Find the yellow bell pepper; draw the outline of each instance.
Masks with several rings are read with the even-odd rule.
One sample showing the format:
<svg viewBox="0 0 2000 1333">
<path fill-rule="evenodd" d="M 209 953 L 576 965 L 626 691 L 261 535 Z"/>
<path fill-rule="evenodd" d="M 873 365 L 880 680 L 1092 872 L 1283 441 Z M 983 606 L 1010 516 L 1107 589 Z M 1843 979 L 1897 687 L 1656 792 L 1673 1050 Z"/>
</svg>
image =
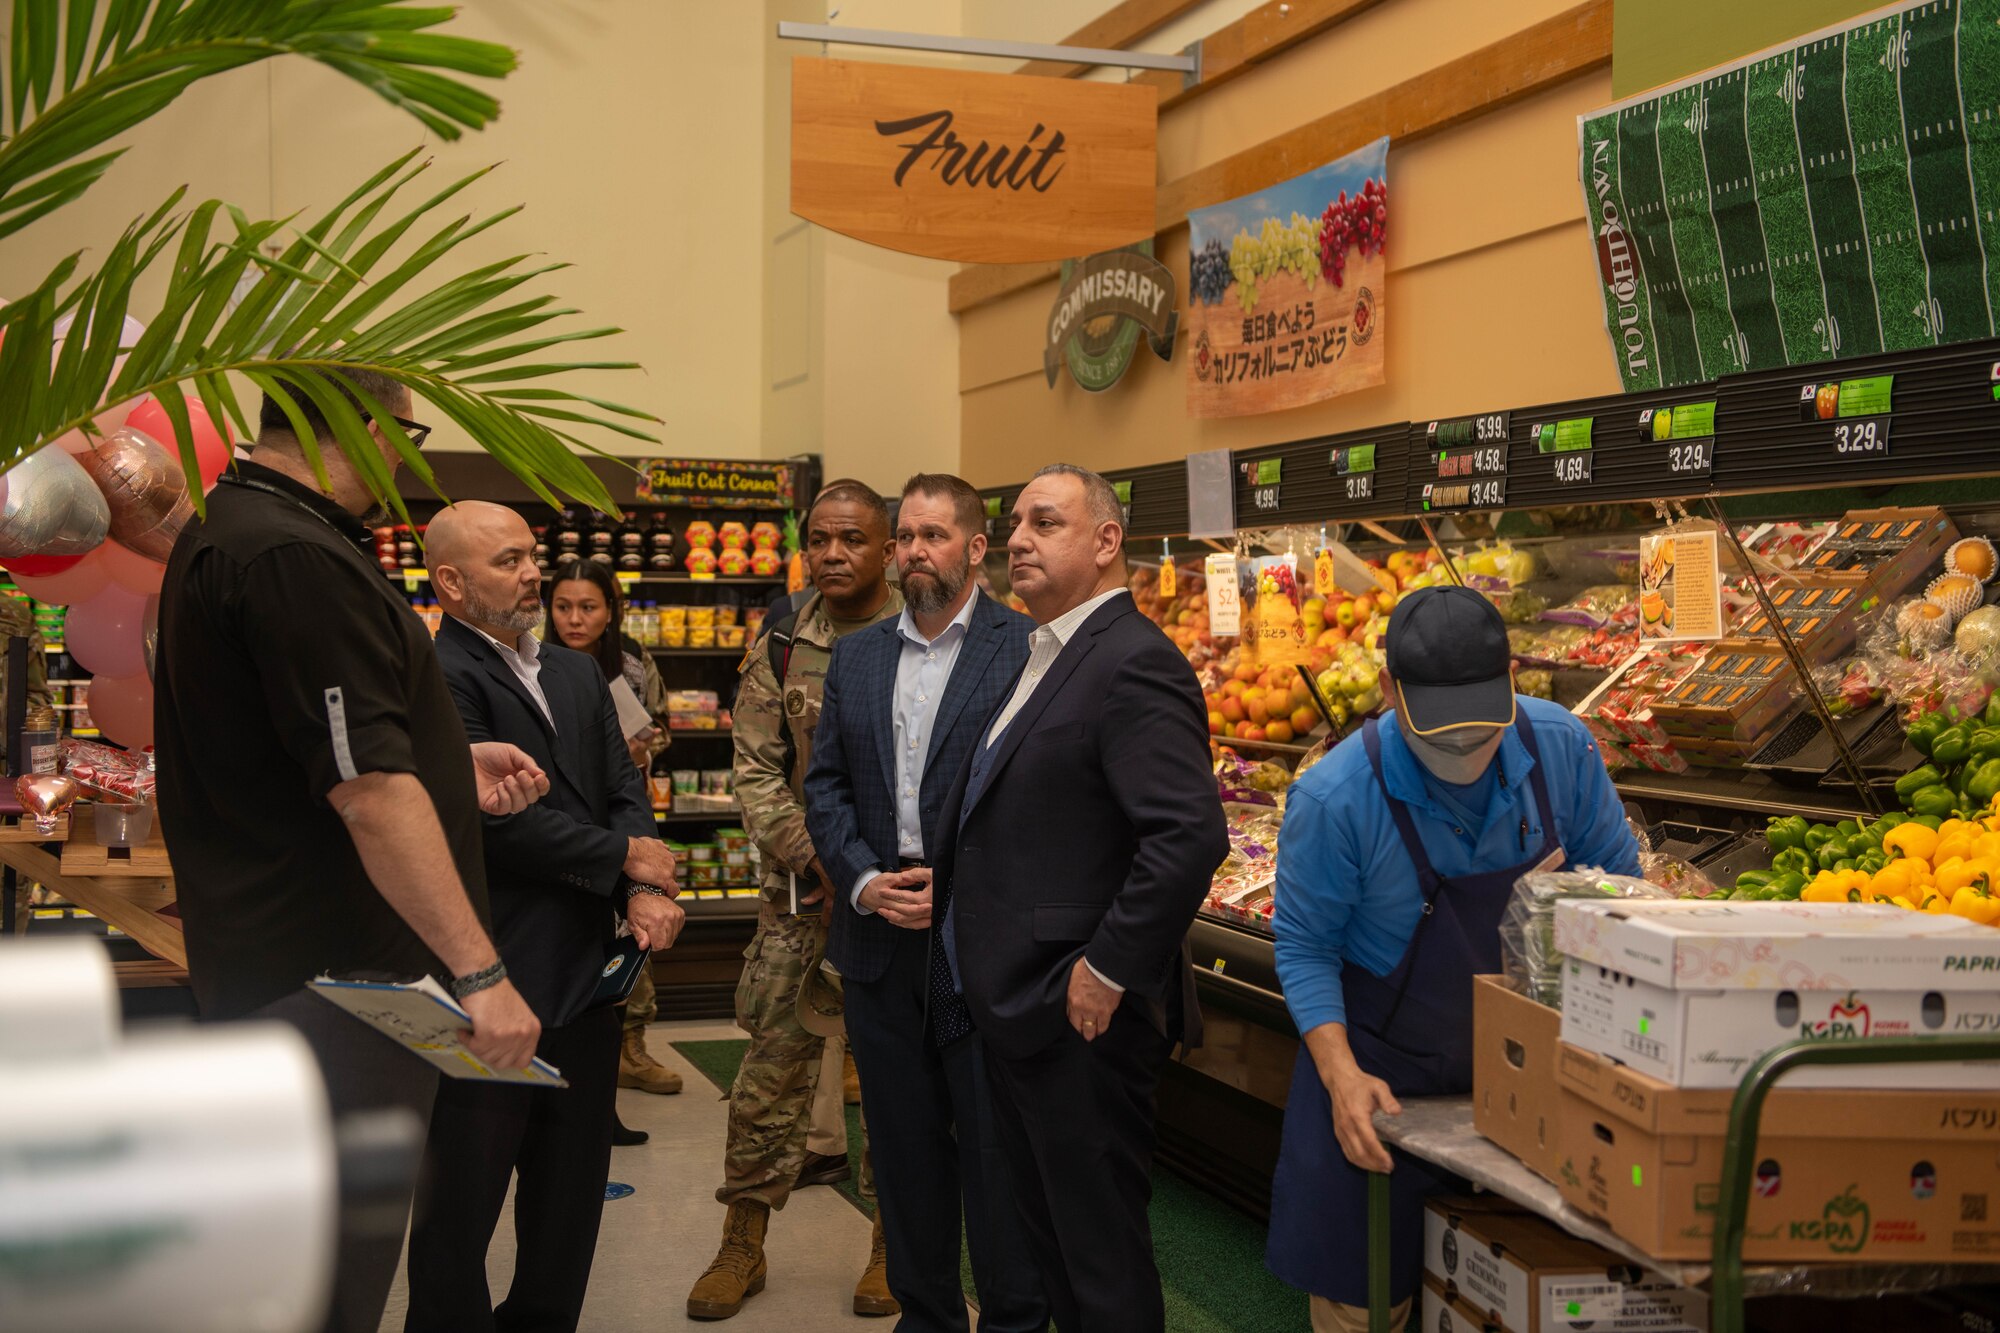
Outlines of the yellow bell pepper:
<svg viewBox="0 0 2000 1333">
<path fill-rule="evenodd" d="M 1969 885 L 1986 890 L 1994 883 L 1996 866 L 1994 862 L 1979 857 L 1939 866 L 1933 879 L 1938 893 L 1950 896 Z"/>
<path fill-rule="evenodd" d="M 1900 895 L 1889 899 L 1892 904 L 1907 911 L 1913 911 L 1917 910 L 1914 904 L 1907 898 Z"/>
<path fill-rule="evenodd" d="M 2000 858 L 2000 833 L 1989 832 L 1981 835 L 1974 841 L 1974 855 L 1982 857 L 1993 857 Z"/>
<path fill-rule="evenodd" d="M 1906 857 L 1928 861 L 1932 859 L 1939 843 L 1939 834 L 1918 823 L 1913 822 L 1895 827 L 1884 839 L 1884 851 L 1901 854 Z"/>
<path fill-rule="evenodd" d="M 1968 858 L 1974 854 L 1976 838 L 1972 833 L 1961 830 L 1949 835 L 1941 834 L 1930 858 L 1937 866 L 1951 860 Z"/>
<path fill-rule="evenodd" d="M 1932 892 L 1922 901 L 1921 910 L 1929 914 L 1947 914 L 1950 909 L 1950 900 L 1942 895 Z"/>
<path fill-rule="evenodd" d="M 1989 926 L 2000 922 L 2000 898 L 1996 898 L 1980 888 L 1968 886 L 1959 890 L 1951 899 L 1950 913 Z"/>
<path fill-rule="evenodd" d="M 1850 889 L 1839 884 L 1831 874 L 1817 877 L 1802 890 L 1800 895 L 1801 901 L 1819 903 L 1847 902 Z"/>
</svg>

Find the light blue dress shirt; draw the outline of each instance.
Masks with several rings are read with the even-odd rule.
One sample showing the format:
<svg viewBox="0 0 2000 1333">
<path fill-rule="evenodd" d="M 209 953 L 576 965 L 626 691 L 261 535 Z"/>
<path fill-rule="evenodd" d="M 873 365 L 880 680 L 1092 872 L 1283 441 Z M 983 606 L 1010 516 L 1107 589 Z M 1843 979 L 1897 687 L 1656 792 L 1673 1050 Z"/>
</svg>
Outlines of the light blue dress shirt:
<svg viewBox="0 0 2000 1333">
<path fill-rule="evenodd" d="M 1273 924 L 1276 966 L 1287 1004 L 1301 1034 L 1329 1022 L 1345 1022 L 1342 968 L 1352 963 L 1377 976 L 1388 976 L 1405 954 L 1421 914 L 1422 892 L 1357 732 L 1291 786 L 1278 844 Z M 1499 779 L 1486 795 L 1486 818 L 1477 830 L 1455 817 L 1405 742 L 1392 711 L 1379 722 L 1382 765 L 1389 792 L 1408 806 L 1418 836 L 1436 872 L 1446 879 L 1518 865 L 1541 845 L 1543 831 L 1528 775 L 1534 763 L 1514 728 L 1498 750 Z M 1613 874 L 1638 875 L 1637 846 L 1596 744 L 1580 720 L 1552 702 L 1520 696 L 1517 706 L 1532 720 L 1558 836 L 1571 866 L 1590 865 Z"/>
<path fill-rule="evenodd" d="M 934 720 L 966 637 L 980 593 L 976 587 L 956 617 L 935 639 L 925 640 L 907 603 L 896 624 L 900 645 L 892 714 L 898 854 L 901 859 L 924 859 L 925 849 L 919 800 Z M 859 900 L 865 885 L 886 868 L 875 867 L 863 872 L 850 891 L 850 901 L 857 912 L 872 914 Z"/>
</svg>

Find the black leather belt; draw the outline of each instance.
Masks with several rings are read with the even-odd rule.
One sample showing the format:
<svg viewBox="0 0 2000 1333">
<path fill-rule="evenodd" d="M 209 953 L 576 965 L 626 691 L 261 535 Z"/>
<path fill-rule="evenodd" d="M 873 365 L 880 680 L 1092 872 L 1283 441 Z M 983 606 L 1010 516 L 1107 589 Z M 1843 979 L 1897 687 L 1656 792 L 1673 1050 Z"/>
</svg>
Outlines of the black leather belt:
<svg viewBox="0 0 2000 1333">
<path fill-rule="evenodd" d="M 930 868 L 930 862 L 919 858 L 900 858 L 898 865 L 898 869 L 925 868 Z"/>
</svg>

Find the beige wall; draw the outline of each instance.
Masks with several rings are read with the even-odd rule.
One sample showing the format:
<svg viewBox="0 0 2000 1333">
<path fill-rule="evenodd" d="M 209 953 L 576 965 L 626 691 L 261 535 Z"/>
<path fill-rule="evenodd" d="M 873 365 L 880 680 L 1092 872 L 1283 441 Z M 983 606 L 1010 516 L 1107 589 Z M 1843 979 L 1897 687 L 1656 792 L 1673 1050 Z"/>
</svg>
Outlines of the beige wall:
<svg viewBox="0 0 2000 1333">
<path fill-rule="evenodd" d="M 1386 385 L 1303 409 L 1221 421 L 1197 421 L 1185 412 L 1185 337 L 1171 365 L 1137 357 L 1125 383 L 1102 395 L 1085 394 L 1064 377 L 1052 391 L 1040 375 L 1037 338 L 1055 287 L 1046 282 L 961 317 L 962 467 L 977 485 L 1005 484 L 1059 458 L 1107 468 L 1152 463 L 1204 449 L 1251 446 L 1407 419 L 1614 391 L 1618 384 L 1597 304 L 1575 165 L 1575 116 L 1610 101 L 1609 72 L 1577 80 L 1542 96 L 1390 153 L 1390 284 L 1386 299 L 1387 377 Z M 1162 118 L 1160 179 L 1173 179 L 1570 7 L 1569 0 L 1392 0 Z M 1167 239 L 1161 258 L 1178 273 L 1186 273 L 1186 230 Z"/>
</svg>

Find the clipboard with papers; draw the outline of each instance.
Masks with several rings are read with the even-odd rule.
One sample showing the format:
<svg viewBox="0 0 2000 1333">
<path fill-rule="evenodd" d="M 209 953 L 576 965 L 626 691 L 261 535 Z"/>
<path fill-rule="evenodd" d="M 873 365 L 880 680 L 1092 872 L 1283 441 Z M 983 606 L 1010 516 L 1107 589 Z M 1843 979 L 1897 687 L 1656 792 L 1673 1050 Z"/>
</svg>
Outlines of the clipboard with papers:
<svg viewBox="0 0 2000 1333">
<path fill-rule="evenodd" d="M 435 980 L 427 976 L 413 983 L 342 981 L 323 976 L 309 983 L 307 989 L 386 1035 L 451 1078 L 556 1088 L 569 1087 L 557 1068 L 537 1056 L 525 1070 L 495 1070 L 476 1057 L 461 1041 L 459 1033 L 473 1026 L 469 1015 Z"/>
</svg>

